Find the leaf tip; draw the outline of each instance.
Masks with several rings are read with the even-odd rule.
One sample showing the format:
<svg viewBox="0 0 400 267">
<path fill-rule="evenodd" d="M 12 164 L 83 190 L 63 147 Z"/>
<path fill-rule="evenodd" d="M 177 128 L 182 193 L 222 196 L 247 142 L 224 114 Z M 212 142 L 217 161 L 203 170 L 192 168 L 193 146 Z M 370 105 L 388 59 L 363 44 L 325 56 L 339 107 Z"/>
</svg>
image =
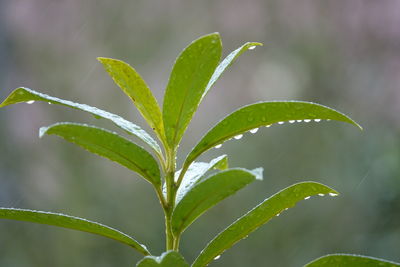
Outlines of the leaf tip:
<svg viewBox="0 0 400 267">
<path fill-rule="evenodd" d="M 41 127 L 39 130 L 39 138 L 42 138 L 46 133 L 49 128 L 50 127 Z"/>
<path fill-rule="evenodd" d="M 257 168 L 256 168 L 252 170 L 251 171 L 253 175 L 254 175 L 256 180 L 261 180 L 259 181 L 263 180 L 263 173 L 264 169 L 261 167 Z"/>
</svg>

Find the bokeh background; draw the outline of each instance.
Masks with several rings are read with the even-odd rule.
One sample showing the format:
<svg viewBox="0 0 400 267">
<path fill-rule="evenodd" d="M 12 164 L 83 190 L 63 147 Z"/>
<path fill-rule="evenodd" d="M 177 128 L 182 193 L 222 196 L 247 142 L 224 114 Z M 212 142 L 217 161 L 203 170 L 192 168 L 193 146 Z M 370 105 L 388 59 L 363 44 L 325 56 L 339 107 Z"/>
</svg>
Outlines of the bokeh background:
<svg viewBox="0 0 400 267">
<path fill-rule="evenodd" d="M 133 105 L 114 84 L 96 60 L 97 56 L 114 57 L 129 62 L 147 81 L 161 103 L 171 67 L 178 53 L 191 41 L 204 34 L 217 31 L 222 35 L 225 55 L 247 41 L 261 41 L 264 46 L 245 53 L 221 78 L 201 105 L 183 140 L 179 156 L 180 161 L 201 136 L 220 119 L 242 105 L 264 100 L 302 100 L 318 102 L 344 112 L 364 126 L 364 132 L 344 123 L 331 122 L 286 124 L 262 129 L 255 135 L 247 134 L 239 141 L 226 142 L 221 149 L 208 152 L 203 158 L 207 160 L 224 153 L 230 155 L 230 166 L 251 168 L 265 167 L 265 179 L 250 186 L 211 210 L 193 224 L 183 236 L 182 252 L 190 262 L 212 237 L 245 212 L 275 192 L 296 182 L 312 180 L 328 184 L 342 193 L 338 198 L 313 198 L 298 205 L 267 224 L 225 253 L 209 266 L 300 266 L 324 254 L 338 252 L 356 253 L 400 261 L 400 0 L 371 1 L 366 0 L 336 1 L 298 0 L 206 0 L 202 1 L 154 0 L 111 1 L 99 0 L 1 0 L 0 8 L 0 98 L 4 99 L 15 87 L 24 86 L 59 97 L 99 107 L 121 115 L 147 128 Z M 90 123 L 116 130 L 113 125 L 81 112 L 43 103 L 21 104 L 0 109 L 0 206 L 24 208 L 60 212 L 95 220 L 125 231 L 144 243 L 158 256 L 164 249 L 162 212 L 150 185 L 141 178 L 116 164 L 93 155 L 56 137 L 38 138 L 38 128 L 63 120 Z M 26 267 L 59 266 L 133 266 L 140 257 L 136 252 L 114 241 L 88 234 L 41 225 L 0 220 L 0 266 Z"/>
</svg>

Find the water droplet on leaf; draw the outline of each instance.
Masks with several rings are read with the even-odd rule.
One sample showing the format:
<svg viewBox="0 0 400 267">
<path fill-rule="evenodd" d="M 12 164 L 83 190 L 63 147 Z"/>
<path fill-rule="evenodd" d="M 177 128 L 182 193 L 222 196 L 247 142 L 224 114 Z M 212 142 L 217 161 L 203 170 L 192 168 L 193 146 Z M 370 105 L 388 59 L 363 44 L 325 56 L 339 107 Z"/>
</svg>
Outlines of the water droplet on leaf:
<svg viewBox="0 0 400 267">
<path fill-rule="evenodd" d="M 280 124 L 280 125 L 284 124 L 284 121 L 279 121 L 278 124 Z"/>
<path fill-rule="evenodd" d="M 250 133 L 255 134 L 258 130 L 258 128 L 253 128 L 255 129 L 250 130 Z"/>
<path fill-rule="evenodd" d="M 251 46 L 247 49 L 252 50 L 253 50 L 257 47 L 255 46 Z"/>
<path fill-rule="evenodd" d="M 241 139 L 243 136 L 243 134 L 240 134 L 234 137 L 237 141 L 238 140 Z"/>
<path fill-rule="evenodd" d="M 310 199 L 311 196 L 308 196 L 303 199 L 306 200 Z"/>
<path fill-rule="evenodd" d="M 338 196 L 338 194 L 336 193 L 331 193 L 333 192 L 329 193 L 329 195 L 333 197 Z"/>
<path fill-rule="evenodd" d="M 215 257 L 214 260 L 216 260 L 220 259 L 221 255 L 219 255 Z"/>
<path fill-rule="evenodd" d="M 315 122 L 320 122 L 322 120 L 320 119 L 314 119 Z"/>
<path fill-rule="evenodd" d="M 289 120 L 289 123 L 295 123 L 295 120 Z"/>
<path fill-rule="evenodd" d="M 298 122 L 302 122 L 302 120 L 295 120 Z"/>
<path fill-rule="evenodd" d="M 325 194 L 319 193 L 318 195 L 322 197 L 323 196 L 325 196 Z"/>
<path fill-rule="evenodd" d="M 217 149 L 222 147 L 222 144 L 219 144 L 214 147 Z"/>
<path fill-rule="evenodd" d="M 25 102 L 28 104 L 32 104 L 36 101 L 33 100 L 30 100 L 30 101 Z"/>
<path fill-rule="evenodd" d="M 305 120 L 303 121 L 307 123 L 311 121 L 311 119 L 305 119 Z"/>
</svg>

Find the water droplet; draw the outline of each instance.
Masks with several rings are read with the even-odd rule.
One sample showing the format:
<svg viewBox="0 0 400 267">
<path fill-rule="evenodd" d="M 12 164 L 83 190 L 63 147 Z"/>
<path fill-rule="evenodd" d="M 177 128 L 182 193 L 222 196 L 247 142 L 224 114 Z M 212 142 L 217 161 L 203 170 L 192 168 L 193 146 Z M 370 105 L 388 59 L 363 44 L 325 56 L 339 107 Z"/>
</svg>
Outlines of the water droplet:
<svg viewBox="0 0 400 267">
<path fill-rule="evenodd" d="M 315 122 L 320 122 L 322 120 L 320 119 L 314 119 Z"/>
<path fill-rule="evenodd" d="M 275 216 L 279 217 L 280 215 L 280 213 L 279 213 Z"/>
<path fill-rule="evenodd" d="M 33 100 L 30 100 L 30 101 L 25 102 L 28 104 L 32 104 L 36 101 Z"/>
<path fill-rule="evenodd" d="M 217 149 L 222 147 L 222 144 L 219 144 L 214 147 Z"/>
<path fill-rule="evenodd" d="M 306 200 L 310 199 L 311 196 L 308 196 L 303 199 Z"/>
<path fill-rule="evenodd" d="M 264 126 L 268 128 L 271 127 L 271 124 L 269 125 Z"/>
<path fill-rule="evenodd" d="M 47 103 L 50 105 L 53 103 L 49 102 Z"/>
<path fill-rule="evenodd" d="M 243 136 L 243 134 L 240 134 L 234 137 L 237 141 L 238 140 L 241 139 Z"/>
<path fill-rule="evenodd" d="M 311 119 L 305 119 L 305 120 L 303 121 L 307 123 L 311 121 Z"/>
<path fill-rule="evenodd" d="M 295 120 L 289 120 L 289 123 L 295 123 Z"/>
<path fill-rule="evenodd" d="M 298 122 L 302 122 L 302 120 L 295 120 Z"/>
<path fill-rule="evenodd" d="M 258 130 L 260 128 L 255 128 L 251 130 L 250 129 L 250 133 L 255 134 Z"/>
<path fill-rule="evenodd" d="M 331 119 L 327 119 L 327 121 L 331 121 Z"/>
<path fill-rule="evenodd" d="M 284 121 L 279 121 L 278 124 L 280 124 L 280 125 L 284 124 Z"/>
<path fill-rule="evenodd" d="M 326 195 L 325 194 L 319 193 L 318 195 L 322 197 Z"/>
<path fill-rule="evenodd" d="M 333 197 L 338 196 L 338 194 L 336 193 L 331 193 L 333 192 L 329 193 L 329 195 Z"/>
<path fill-rule="evenodd" d="M 216 260 L 220 259 L 221 255 L 219 255 L 215 257 L 214 260 Z"/>
<path fill-rule="evenodd" d="M 253 50 L 257 47 L 255 46 L 251 46 L 247 49 L 252 50 Z"/>
</svg>

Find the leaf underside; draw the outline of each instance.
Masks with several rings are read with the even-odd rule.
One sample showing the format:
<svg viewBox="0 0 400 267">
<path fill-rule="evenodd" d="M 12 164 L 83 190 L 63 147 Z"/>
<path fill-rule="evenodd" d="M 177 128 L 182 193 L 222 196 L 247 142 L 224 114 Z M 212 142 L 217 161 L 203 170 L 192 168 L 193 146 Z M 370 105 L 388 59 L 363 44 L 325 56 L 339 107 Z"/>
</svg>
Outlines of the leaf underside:
<svg viewBox="0 0 400 267">
<path fill-rule="evenodd" d="M 70 142 L 74 143 L 93 153 L 109 159 L 120 164 L 125 167 L 138 173 L 151 183 L 158 187 L 161 183 L 160 172 L 156 161 L 151 154 L 139 146 L 124 138 L 115 133 L 113 133 L 103 129 L 83 124 L 71 123 L 59 123 L 46 127 L 42 127 L 40 130 L 40 136 L 46 134 L 59 136 Z"/>
<path fill-rule="evenodd" d="M 0 219 L 7 219 L 30 222 L 55 226 L 76 230 L 91 233 L 113 239 L 129 246 L 135 249 L 139 252 L 145 255 L 150 255 L 150 252 L 146 248 L 131 237 L 117 230 L 99 223 L 76 217 L 57 213 L 21 209 L 7 208 L 0 208 Z"/>
<path fill-rule="evenodd" d="M 332 255 L 327 255 L 317 259 L 305 265 L 304 267 L 329 267 L 333 266 L 338 267 L 345 267 L 349 266 L 354 267 L 377 267 L 375 266 L 384 267 L 396 267 L 400 266 L 400 263 L 393 262 L 381 259 L 370 257 L 358 255 L 346 254 L 330 254 Z"/>
<path fill-rule="evenodd" d="M 8 105 L 25 102 L 32 101 L 43 101 L 48 103 L 61 105 L 80 110 L 87 112 L 93 115 L 97 118 L 101 118 L 109 120 L 119 127 L 124 130 L 128 133 L 133 135 L 137 137 L 152 148 L 156 153 L 160 155 L 162 154 L 161 149 L 156 141 L 145 131 L 140 127 L 125 119 L 117 115 L 85 104 L 81 104 L 66 100 L 61 99 L 37 92 L 31 89 L 21 87 L 16 89 L 0 104 L 0 108 Z"/>
<path fill-rule="evenodd" d="M 206 151 L 237 135 L 242 134 L 250 130 L 263 126 L 269 126 L 276 123 L 301 121 L 316 120 L 335 120 L 349 123 L 361 128 L 357 123 L 345 115 L 333 109 L 314 103 L 298 101 L 276 101 L 272 102 L 262 102 L 242 107 L 226 117 L 210 130 L 199 142 L 193 149 L 185 160 L 185 167 L 192 162 L 199 156 Z"/>
<path fill-rule="evenodd" d="M 211 175 L 193 186 L 180 201 L 175 208 L 172 217 L 172 229 L 175 235 L 179 235 L 181 233 L 194 221 L 203 213 L 227 197 L 232 195 L 256 179 L 258 175 L 251 171 L 239 168 L 230 169 Z"/>
<path fill-rule="evenodd" d="M 192 267 L 203 267 L 210 263 L 214 258 L 222 254 L 226 250 L 242 239 L 246 237 L 251 233 L 264 224 L 287 209 L 295 206 L 297 202 L 314 195 L 323 194 L 332 194 L 337 195 L 338 193 L 334 190 L 322 184 L 314 182 L 303 182 L 291 186 L 277 193 L 264 201 L 232 224 L 215 237 L 201 252 L 192 265 Z"/>
</svg>

